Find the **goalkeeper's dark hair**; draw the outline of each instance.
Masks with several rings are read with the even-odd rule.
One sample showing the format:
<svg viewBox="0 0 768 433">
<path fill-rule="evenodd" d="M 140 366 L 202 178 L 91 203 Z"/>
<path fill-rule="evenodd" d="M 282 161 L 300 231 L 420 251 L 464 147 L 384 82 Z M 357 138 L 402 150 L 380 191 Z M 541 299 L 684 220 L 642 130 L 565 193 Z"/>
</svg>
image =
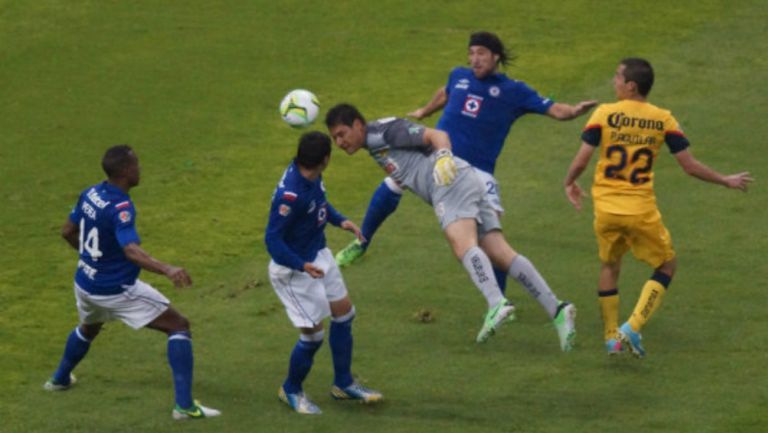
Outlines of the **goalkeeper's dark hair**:
<svg viewBox="0 0 768 433">
<path fill-rule="evenodd" d="M 325 120 L 326 125 L 329 129 L 335 126 L 340 125 L 352 126 L 355 120 L 359 120 L 364 124 L 366 123 L 364 118 L 357 108 L 350 104 L 346 103 L 341 103 L 333 107 L 327 112 Z"/>
<path fill-rule="evenodd" d="M 307 169 L 312 169 L 320 166 L 331 153 L 331 140 L 329 136 L 319 131 L 312 131 L 304 134 L 300 137 L 296 158 L 296 163 Z"/>
<path fill-rule="evenodd" d="M 136 156 L 131 147 L 126 144 L 122 144 L 111 147 L 107 150 L 103 156 L 101 164 L 104 171 L 109 178 L 120 176 L 124 170 L 136 162 Z"/>
<path fill-rule="evenodd" d="M 638 92 L 643 96 L 647 96 L 650 92 L 654 82 L 654 72 L 650 62 L 641 58 L 625 58 L 619 63 L 625 66 L 623 74 L 626 82 L 635 82 L 638 88 Z"/>
</svg>

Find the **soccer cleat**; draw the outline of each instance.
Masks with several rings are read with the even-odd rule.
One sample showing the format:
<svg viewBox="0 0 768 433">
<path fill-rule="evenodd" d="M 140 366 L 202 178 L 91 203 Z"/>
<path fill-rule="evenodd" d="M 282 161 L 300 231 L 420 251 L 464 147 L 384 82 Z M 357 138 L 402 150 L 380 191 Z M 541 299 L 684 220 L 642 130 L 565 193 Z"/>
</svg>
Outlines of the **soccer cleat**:
<svg viewBox="0 0 768 433">
<path fill-rule="evenodd" d="M 562 304 L 553 322 L 558 334 L 562 351 L 567 352 L 572 350 L 575 342 L 576 332 L 575 325 L 576 309 L 574 305 L 566 302 Z"/>
<path fill-rule="evenodd" d="M 188 409 L 183 409 L 178 405 L 172 410 L 172 415 L 175 420 L 200 419 L 220 416 L 221 412 L 215 409 L 206 407 L 200 404 L 199 401 L 195 400 L 192 407 Z"/>
<path fill-rule="evenodd" d="M 619 338 L 621 341 L 636 358 L 643 358 L 645 355 L 645 350 L 642 346 L 641 341 L 642 337 L 640 333 L 633 331 L 629 323 L 625 322 L 619 329 Z"/>
<path fill-rule="evenodd" d="M 43 388 L 48 391 L 63 391 L 67 390 L 76 384 L 77 380 L 74 374 L 70 373 L 70 379 L 69 383 L 65 384 L 58 382 L 53 378 L 50 379 L 45 383 Z"/>
<path fill-rule="evenodd" d="M 331 396 L 337 400 L 358 400 L 365 404 L 377 403 L 383 399 L 383 395 L 378 391 L 364 387 L 359 383 L 355 381 L 350 385 L 344 388 L 341 388 L 335 385 L 331 388 Z"/>
<path fill-rule="evenodd" d="M 496 330 L 505 321 L 509 320 L 510 321 L 515 319 L 515 307 L 511 302 L 504 298 L 494 307 L 488 310 L 485 317 L 483 326 L 477 336 L 476 340 L 479 344 L 485 342 L 490 336 L 494 335 Z"/>
<path fill-rule="evenodd" d="M 620 340 L 612 338 L 605 342 L 605 347 L 608 354 L 610 356 L 621 354 L 625 350 Z"/>
<path fill-rule="evenodd" d="M 335 261 L 339 267 L 345 267 L 350 265 L 358 261 L 362 257 L 366 250 L 366 247 L 357 239 L 349 244 L 335 255 Z"/>
<path fill-rule="evenodd" d="M 282 401 L 290 406 L 295 412 L 302 414 L 321 414 L 322 412 L 320 408 L 314 403 L 310 399 L 303 391 L 298 393 L 286 393 L 281 385 L 278 392 L 278 398 Z"/>
</svg>

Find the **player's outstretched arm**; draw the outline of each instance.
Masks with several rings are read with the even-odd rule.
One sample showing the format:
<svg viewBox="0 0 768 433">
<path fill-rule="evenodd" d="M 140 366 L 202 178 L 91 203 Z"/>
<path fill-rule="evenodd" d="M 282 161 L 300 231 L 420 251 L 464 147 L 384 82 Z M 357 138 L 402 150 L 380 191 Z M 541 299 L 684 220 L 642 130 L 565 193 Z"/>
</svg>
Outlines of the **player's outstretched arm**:
<svg viewBox="0 0 768 433">
<path fill-rule="evenodd" d="M 559 120 L 570 120 L 582 115 L 589 111 L 590 109 L 598 104 L 598 100 L 589 100 L 585 101 L 582 101 L 574 105 L 571 105 L 563 103 L 554 103 L 548 110 L 546 114 L 550 117 Z"/>
<path fill-rule="evenodd" d="M 79 227 L 68 219 L 67 220 L 61 230 L 61 235 L 67 242 L 71 246 L 76 250 L 79 250 Z"/>
<path fill-rule="evenodd" d="M 754 181 L 749 172 L 744 172 L 728 175 L 724 175 L 718 172 L 697 160 L 687 148 L 674 154 L 678 163 L 685 172 L 692 176 L 705 181 L 722 185 L 728 188 L 734 189 L 738 189 L 746 192 L 749 184 Z"/>
<path fill-rule="evenodd" d="M 435 112 L 440 110 L 447 104 L 447 94 L 443 86 L 436 91 L 431 100 L 426 105 L 407 114 L 407 116 L 412 117 L 419 120 L 429 116 Z"/>
<path fill-rule="evenodd" d="M 173 282 L 176 287 L 184 287 L 192 285 L 192 280 L 185 269 L 162 262 L 154 258 L 145 251 L 136 243 L 131 243 L 124 247 L 124 252 L 127 258 L 135 264 L 148 271 L 164 275 Z"/>
<path fill-rule="evenodd" d="M 586 168 L 596 147 L 583 142 L 581 146 L 570 166 L 564 182 L 565 193 L 568 200 L 577 210 L 581 210 L 581 199 L 587 195 L 576 182 L 576 181 Z"/>
<path fill-rule="evenodd" d="M 367 242 L 360 229 L 355 223 L 350 220 L 345 220 L 340 223 L 340 228 L 352 232 L 356 236 L 359 241 L 363 243 Z"/>
</svg>

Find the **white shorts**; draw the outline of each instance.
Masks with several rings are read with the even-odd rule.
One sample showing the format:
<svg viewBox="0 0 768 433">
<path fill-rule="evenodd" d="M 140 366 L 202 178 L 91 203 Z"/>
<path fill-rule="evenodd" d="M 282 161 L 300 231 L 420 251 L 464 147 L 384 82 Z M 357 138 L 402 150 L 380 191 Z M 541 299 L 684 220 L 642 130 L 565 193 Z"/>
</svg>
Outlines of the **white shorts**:
<svg viewBox="0 0 768 433">
<path fill-rule="evenodd" d="M 478 168 L 472 167 L 475 172 L 485 186 L 485 198 L 494 210 L 500 213 L 504 212 L 501 202 L 499 187 L 498 183 L 493 175 Z"/>
<path fill-rule="evenodd" d="M 275 291 L 285 307 L 287 315 L 296 328 L 313 328 L 331 315 L 330 302 L 339 301 L 347 296 L 347 290 L 341 274 L 331 252 L 327 247 L 319 252 L 313 264 L 324 271 L 324 277 L 315 279 L 305 272 L 299 271 L 283 266 L 271 261 L 268 268 L 270 280 Z"/>
<path fill-rule="evenodd" d="M 114 295 L 93 295 L 80 288 L 76 283 L 74 286 L 75 298 L 81 324 L 89 324 L 102 323 L 115 320 L 120 320 L 133 329 L 139 329 L 147 325 L 168 309 L 170 302 L 167 298 L 149 284 L 137 279 L 134 285 L 129 287 L 122 293 Z"/>
</svg>

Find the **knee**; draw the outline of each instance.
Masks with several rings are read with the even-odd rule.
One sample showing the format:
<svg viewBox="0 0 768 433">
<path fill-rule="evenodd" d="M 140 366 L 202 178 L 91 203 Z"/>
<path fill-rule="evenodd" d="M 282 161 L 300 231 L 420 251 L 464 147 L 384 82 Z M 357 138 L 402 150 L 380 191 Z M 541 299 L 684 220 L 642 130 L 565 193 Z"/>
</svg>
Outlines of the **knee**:
<svg viewBox="0 0 768 433">
<path fill-rule="evenodd" d="M 90 341 L 94 340 L 100 332 L 102 324 L 93 324 L 89 325 L 87 324 L 83 324 L 78 327 L 81 335 Z"/>
<path fill-rule="evenodd" d="M 675 270 L 676 272 L 677 262 L 675 258 L 673 258 L 673 259 L 664 263 L 659 267 L 656 270 L 665 274 L 669 276 L 670 277 L 674 276 Z"/>
</svg>

